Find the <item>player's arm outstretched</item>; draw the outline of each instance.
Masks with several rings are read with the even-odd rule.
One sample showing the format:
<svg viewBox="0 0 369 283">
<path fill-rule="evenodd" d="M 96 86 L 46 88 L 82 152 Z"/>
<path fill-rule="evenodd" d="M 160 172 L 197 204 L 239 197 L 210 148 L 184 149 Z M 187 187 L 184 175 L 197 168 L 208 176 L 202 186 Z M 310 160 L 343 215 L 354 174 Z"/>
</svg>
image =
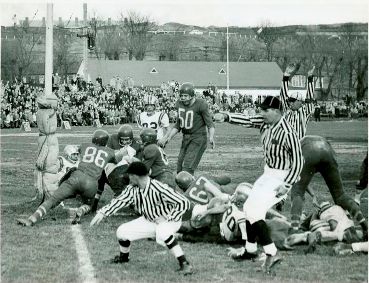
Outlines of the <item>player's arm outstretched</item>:
<svg viewBox="0 0 369 283">
<path fill-rule="evenodd" d="M 211 199 L 207 207 L 207 210 L 198 215 L 198 220 L 200 220 L 208 215 L 216 214 L 220 214 L 225 212 L 229 207 L 232 204 L 228 201 L 230 200 L 224 200 L 224 198 L 220 197 L 216 197 L 212 199 Z"/>
<path fill-rule="evenodd" d="M 306 95 L 305 104 L 306 114 L 309 116 L 313 112 L 314 108 L 313 104 L 314 98 L 314 88 L 315 90 L 314 76 L 315 66 L 313 66 L 311 70 L 308 71 L 307 84 L 307 91 Z"/>
<path fill-rule="evenodd" d="M 116 198 L 115 198 L 107 205 L 98 210 L 95 216 L 91 221 L 90 223 L 90 227 L 94 226 L 95 224 L 99 224 L 104 218 L 109 216 L 113 214 L 122 208 L 127 207 L 131 204 L 133 203 L 134 191 L 134 190 L 133 186 L 129 186 Z"/>
<path fill-rule="evenodd" d="M 280 99 L 282 106 L 282 111 L 284 112 L 288 110 L 289 109 L 288 98 L 288 94 L 289 82 L 290 80 L 298 70 L 300 66 L 300 64 L 295 65 L 293 64 L 289 65 L 288 65 L 283 75 L 282 83 L 280 91 Z"/>
</svg>

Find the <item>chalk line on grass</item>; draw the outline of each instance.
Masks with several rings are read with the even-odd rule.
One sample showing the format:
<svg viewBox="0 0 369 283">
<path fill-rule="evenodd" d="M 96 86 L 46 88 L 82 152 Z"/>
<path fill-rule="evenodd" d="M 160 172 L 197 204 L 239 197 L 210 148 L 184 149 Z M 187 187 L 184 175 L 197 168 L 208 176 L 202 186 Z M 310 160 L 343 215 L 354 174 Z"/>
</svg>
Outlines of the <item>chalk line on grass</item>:
<svg viewBox="0 0 369 283">
<path fill-rule="evenodd" d="M 95 277 L 95 271 L 90 259 L 90 256 L 79 225 L 71 225 L 71 229 L 74 240 L 79 263 L 79 269 L 81 282 L 86 283 L 96 283 L 98 282 L 96 278 Z"/>
</svg>

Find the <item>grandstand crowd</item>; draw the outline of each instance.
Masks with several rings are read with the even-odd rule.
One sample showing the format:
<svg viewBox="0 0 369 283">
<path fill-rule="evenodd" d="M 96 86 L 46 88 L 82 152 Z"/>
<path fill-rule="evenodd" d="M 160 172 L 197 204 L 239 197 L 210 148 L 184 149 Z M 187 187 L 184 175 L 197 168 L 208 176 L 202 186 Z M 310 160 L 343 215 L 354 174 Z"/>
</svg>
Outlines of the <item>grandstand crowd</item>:
<svg viewBox="0 0 369 283">
<path fill-rule="evenodd" d="M 66 83 L 54 84 L 53 91 L 59 99 L 58 110 L 58 123 L 59 127 L 62 121 L 68 121 L 72 126 L 93 125 L 94 120 L 98 119 L 101 124 L 111 125 L 136 122 L 136 117 L 144 110 L 143 97 L 148 94 L 155 95 L 158 99 L 157 110 L 163 111 L 168 114 L 170 122 L 174 122 L 176 116 L 175 105 L 178 95 L 179 83 L 174 81 L 165 83 L 158 87 L 133 86 L 117 77 L 112 79 L 108 84 L 103 84 L 101 78 L 97 78 L 94 83 L 85 81 L 78 75 Z M 1 111 L 0 124 L 1 128 L 20 128 L 23 122 L 29 122 L 31 127 L 37 127 L 36 116 L 38 108 L 36 101 L 37 97 L 44 91 L 43 87 L 25 83 L 20 80 L 12 83 L 8 82 L 2 85 L 1 96 Z M 207 100 L 211 113 L 216 113 L 220 111 L 225 111 L 233 113 L 241 113 L 252 116 L 260 112 L 250 97 L 236 93 L 228 96 L 223 90 L 218 90 L 209 84 L 209 88 L 197 95 Z M 363 103 L 346 104 L 342 101 L 327 101 L 315 102 L 314 120 L 320 122 L 320 116 L 325 116 L 332 119 L 342 117 L 355 118 L 367 116 L 367 105 Z"/>
</svg>

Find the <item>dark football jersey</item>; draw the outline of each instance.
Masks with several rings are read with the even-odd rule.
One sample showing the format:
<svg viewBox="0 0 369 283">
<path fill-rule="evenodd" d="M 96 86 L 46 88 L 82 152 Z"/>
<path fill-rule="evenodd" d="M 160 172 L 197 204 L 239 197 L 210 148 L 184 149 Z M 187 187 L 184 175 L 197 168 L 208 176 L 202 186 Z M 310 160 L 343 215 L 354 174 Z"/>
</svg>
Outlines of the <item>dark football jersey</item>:
<svg viewBox="0 0 369 283">
<path fill-rule="evenodd" d="M 214 127 L 213 121 L 208 109 L 208 105 L 206 101 L 202 99 L 196 99 L 194 103 L 189 106 L 185 106 L 179 99 L 176 104 L 177 114 L 177 119 L 175 127 L 184 134 L 191 134 L 206 135 L 207 133 L 206 126 L 210 128 L 210 127 Z"/>
<path fill-rule="evenodd" d="M 188 199 L 196 203 L 203 204 L 208 204 L 212 196 L 209 192 L 208 193 L 204 187 L 205 183 L 210 183 L 214 184 L 214 182 L 212 182 L 207 178 L 204 176 L 199 176 L 194 180 L 184 194 Z"/>
<path fill-rule="evenodd" d="M 150 176 L 154 178 L 163 172 L 169 170 L 168 167 L 169 162 L 168 161 L 165 153 L 162 148 L 158 146 L 155 144 L 151 144 L 146 146 L 145 146 L 142 153 L 142 162 L 146 165 L 148 169 L 151 169 L 151 173 Z"/>
<path fill-rule="evenodd" d="M 79 164 L 78 169 L 88 175 L 98 180 L 107 163 L 116 163 L 115 154 L 113 149 L 93 144 L 83 144 L 81 147 L 81 161 Z"/>
</svg>

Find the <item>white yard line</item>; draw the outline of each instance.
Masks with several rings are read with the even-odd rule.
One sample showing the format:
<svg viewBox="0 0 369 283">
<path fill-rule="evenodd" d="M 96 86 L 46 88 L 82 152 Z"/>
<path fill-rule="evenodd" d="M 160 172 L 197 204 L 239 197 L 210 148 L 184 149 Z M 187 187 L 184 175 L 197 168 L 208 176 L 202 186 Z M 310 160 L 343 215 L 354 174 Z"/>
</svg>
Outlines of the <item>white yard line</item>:
<svg viewBox="0 0 369 283">
<path fill-rule="evenodd" d="M 79 264 L 79 270 L 81 282 L 86 283 L 96 283 L 98 282 L 96 278 L 95 277 L 95 271 L 90 259 L 90 256 L 79 225 L 71 225 L 71 229 L 74 240 L 78 258 Z"/>
</svg>

